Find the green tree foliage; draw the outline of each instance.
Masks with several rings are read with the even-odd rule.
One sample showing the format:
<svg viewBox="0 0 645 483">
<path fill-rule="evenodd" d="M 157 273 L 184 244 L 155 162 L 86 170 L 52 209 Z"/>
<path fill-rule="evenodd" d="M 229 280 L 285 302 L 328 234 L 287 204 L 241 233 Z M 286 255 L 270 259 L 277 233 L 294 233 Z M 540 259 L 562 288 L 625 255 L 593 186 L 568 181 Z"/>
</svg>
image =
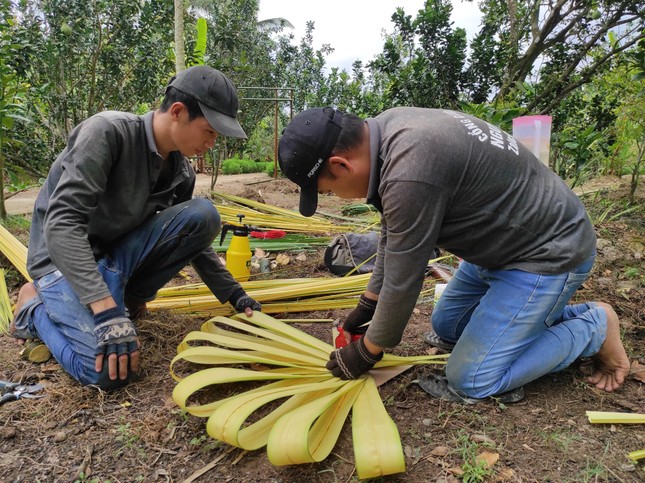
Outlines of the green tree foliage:
<svg viewBox="0 0 645 483">
<path fill-rule="evenodd" d="M 334 50 L 326 44 L 317 50 L 313 48 L 314 21 L 307 22 L 305 34 L 297 47 L 292 45 L 293 35 L 281 36 L 278 40 L 275 62 L 279 69 L 275 69 L 275 83 L 295 88 L 294 103 L 294 108 L 296 112 L 312 107 L 327 105 L 330 100 L 325 82 L 325 56 Z"/>
<path fill-rule="evenodd" d="M 429 0 L 414 14 L 393 8 L 391 33 L 385 35 L 382 52 L 372 59 L 356 59 L 350 71 L 326 65 L 333 46 L 314 47 L 315 23 L 309 22 L 303 39 L 294 39 L 286 19 L 257 20 L 258 0 L 139 0 L 0 0 L 3 17 L 3 44 L 0 57 L 16 86 L 20 86 L 19 104 L 34 123 L 14 123 L 3 154 L 7 169 L 28 168 L 36 174 L 45 172 L 63 146 L 72 127 L 94 113 L 108 108 L 142 113 L 155 106 L 169 77 L 176 72 L 174 45 L 174 6 L 181 4 L 187 65 L 204 62 L 226 73 L 240 90 L 240 120 L 249 137 L 249 141 L 221 138 L 216 147 L 218 160 L 246 154 L 253 159 L 272 159 L 276 98 L 288 98 L 286 87 L 294 89 L 293 101 L 279 100 L 277 131 L 288 122 L 289 115 L 310 107 L 330 105 L 364 116 L 373 116 L 388 108 L 403 105 L 462 109 L 510 130 L 512 118 L 525 113 L 547 113 L 554 117 L 552 150 L 557 156 L 559 174 L 575 178 L 599 172 L 620 174 L 642 172 L 642 133 L 642 86 L 632 77 L 645 76 L 642 41 L 645 36 L 643 0 L 566 0 L 543 2 L 536 0 L 483 0 L 478 4 L 483 14 L 480 32 L 468 47 L 465 30 L 453 27 L 451 0 Z"/>
<path fill-rule="evenodd" d="M 0 21 L 0 174 L 0 217 L 4 220 L 7 216 L 4 193 L 5 154 L 11 146 L 15 147 L 21 142 L 13 137 L 13 129 L 17 122 L 29 122 L 29 118 L 25 117 L 26 110 L 25 98 L 27 91 L 27 86 L 21 81 L 14 68 L 16 58 L 24 46 L 14 40 L 12 35 L 13 19 L 8 15 L 9 5 L 8 0 L 1 0 L 0 5 L 0 10 L 3 14 Z"/>
<path fill-rule="evenodd" d="M 632 47 L 645 36 L 645 11 L 641 0 L 566 0 L 544 2 L 540 0 L 485 0 L 480 6 L 484 15 L 482 29 L 473 42 L 473 54 L 470 68 L 471 98 L 479 102 L 493 94 L 497 100 L 526 93 L 524 85 L 531 77 L 539 74 L 536 89 L 530 91 L 532 95 L 523 100 L 526 111 L 548 113 L 573 91 L 587 83 L 615 56 Z M 589 53 L 607 39 L 611 33 L 616 38 L 602 56 L 590 58 Z"/>
<path fill-rule="evenodd" d="M 464 72 L 466 53 L 466 32 L 460 28 L 453 29 L 450 19 L 453 4 L 448 0 L 427 0 L 423 9 L 419 10 L 414 20 L 399 7 L 393 15 L 394 33 L 386 39 L 383 50 L 369 65 L 373 85 L 384 98 L 384 107 L 411 105 L 422 107 L 456 107 L 459 99 L 459 93 L 465 81 Z"/>
<path fill-rule="evenodd" d="M 28 39 L 31 49 L 25 52 L 21 61 L 25 68 L 23 74 L 32 85 L 40 87 L 37 106 L 41 122 L 49 129 L 51 145 L 61 147 L 73 126 L 94 113 L 107 109 L 126 110 L 141 102 L 154 102 L 173 69 L 166 52 L 172 35 L 170 26 L 171 4 L 154 0 L 140 3 L 126 0 L 95 2 L 79 0 L 22 0 L 16 12 L 19 19 L 19 28 Z"/>
</svg>

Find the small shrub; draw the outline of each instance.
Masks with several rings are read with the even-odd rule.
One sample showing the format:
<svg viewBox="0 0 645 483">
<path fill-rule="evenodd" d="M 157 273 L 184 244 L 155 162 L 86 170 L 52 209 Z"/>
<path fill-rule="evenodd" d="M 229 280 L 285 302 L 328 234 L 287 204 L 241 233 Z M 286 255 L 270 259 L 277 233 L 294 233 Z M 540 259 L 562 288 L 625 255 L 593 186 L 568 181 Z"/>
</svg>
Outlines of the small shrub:
<svg viewBox="0 0 645 483">
<path fill-rule="evenodd" d="M 260 169 L 259 170 L 260 172 L 264 172 L 271 176 L 273 176 L 274 170 L 274 163 L 273 161 L 270 161 L 266 162 L 258 162 L 257 164 Z M 278 170 L 279 172 L 279 167 Z"/>
<path fill-rule="evenodd" d="M 229 158 L 231 159 L 224 160 L 222 164 L 222 172 L 226 174 L 254 173 L 266 171 L 265 164 L 267 163 L 256 162 L 249 159 Z"/>
<path fill-rule="evenodd" d="M 226 175 L 233 174 L 239 174 L 243 173 L 242 168 L 236 159 L 230 159 L 222 161 L 222 173 Z"/>
</svg>

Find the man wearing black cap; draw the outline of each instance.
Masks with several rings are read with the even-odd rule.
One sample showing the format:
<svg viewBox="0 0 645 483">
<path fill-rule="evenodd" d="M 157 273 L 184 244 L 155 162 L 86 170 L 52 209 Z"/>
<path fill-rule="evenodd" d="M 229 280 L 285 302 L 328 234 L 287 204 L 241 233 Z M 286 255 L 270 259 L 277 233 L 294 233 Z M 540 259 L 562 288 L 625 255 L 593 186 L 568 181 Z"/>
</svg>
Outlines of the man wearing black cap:
<svg viewBox="0 0 645 483">
<path fill-rule="evenodd" d="M 283 131 L 279 147 L 279 164 L 285 175 L 301 187 L 300 212 L 309 217 L 316 211 L 318 194 L 332 192 L 343 198 L 365 198 L 380 211 L 382 228 L 375 268 L 366 292 L 343 324 L 349 334 L 363 334 L 360 339 L 332 353 L 327 366 L 333 374 L 346 380 L 359 377 L 381 359 L 383 349 L 399 344 L 419 294 L 428 262 L 436 245 L 464 259 L 434 308 L 431 320 L 433 331 L 425 341 L 452 349 L 444 377 L 426 380 L 422 387 L 434 396 L 471 403 L 493 395 L 510 402 L 521 399 L 523 385 L 545 374 L 561 370 L 581 356 L 593 357 L 598 370 L 588 379 L 599 388 L 610 392 L 620 387 L 629 370 L 629 362 L 621 341 L 617 315 L 608 304 L 593 302 L 568 305 L 570 299 L 589 274 L 595 258 L 595 235 L 583 205 L 565 183 L 512 137 L 489 123 L 456 111 L 397 107 L 367 121 L 331 108 L 316 108 L 299 113 Z"/>
<path fill-rule="evenodd" d="M 66 147 L 53 164 L 36 201 L 31 227 L 27 267 L 33 282 L 22 286 L 12 324 L 13 335 L 20 340 L 40 338 L 60 364 L 78 381 L 108 389 L 126 384 L 139 365 L 140 345 L 133 320 L 155 296 L 157 291 L 190 262 L 217 299 L 249 314 L 261 308 L 242 288 L 221 263 L 210 246 L 220 229 L 220 215 L 209 200 L 192 198 L 196 176 L 186 157 L 202 155 L 212 147 L 218 135 L 247 138 L 237 119 L 238 101 L 236 90 L 225 74 L 206 66 L 196 66 L 181 72 L 171 80 L 159 109 L 143 116 L 111 111 L 99 113 L 81 123 L 72 131 Z"/>
</svg>

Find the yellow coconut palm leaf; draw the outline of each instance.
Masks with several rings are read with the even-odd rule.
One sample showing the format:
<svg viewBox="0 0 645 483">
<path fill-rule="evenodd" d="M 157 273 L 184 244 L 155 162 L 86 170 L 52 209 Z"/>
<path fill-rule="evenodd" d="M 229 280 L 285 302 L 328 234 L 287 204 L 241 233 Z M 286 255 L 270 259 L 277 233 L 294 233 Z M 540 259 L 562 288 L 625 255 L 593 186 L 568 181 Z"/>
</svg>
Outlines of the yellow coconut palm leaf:
<svg viewBox="0 0 645 483">
<path fill-rule="evenodd" d="M 241 313 L 230 318 L 216 317 L 203 324 L 201 331 L 190 332 L 178 348 L 178 353 L 171 363 L 171 373 L 179 381 L 173 392 L 173 398 L 180 407 L 195 415 L 208 418 L 206 427 L 208 434 L 217 439 L 250 451 L 266 446 L 269 459 L 275 466 L 323 461 L 331 452 L 351 410 L 353 415 L 353 436 L 358 478 L 368 478 L 405 471 L 404 457 L 396 427 L 384 408 L 371 374 L 354 381 L 346 381 L 333 377 L 325 367 L 333 346 L 263 313 L 255 312 L 251 318 Z M 445 363 L 445 356 L 398 357 L 386 354 L 373 371 L 403 365 Z M 223 384 L 250 381 L 268 384 L 204 403 L 191 404 L 188 400 L 200 400 L 219 393 L 218 388 Z M 175 366 L 181 361 L 214 366 L 196 371 L 181 379 Z"/>
</svg>

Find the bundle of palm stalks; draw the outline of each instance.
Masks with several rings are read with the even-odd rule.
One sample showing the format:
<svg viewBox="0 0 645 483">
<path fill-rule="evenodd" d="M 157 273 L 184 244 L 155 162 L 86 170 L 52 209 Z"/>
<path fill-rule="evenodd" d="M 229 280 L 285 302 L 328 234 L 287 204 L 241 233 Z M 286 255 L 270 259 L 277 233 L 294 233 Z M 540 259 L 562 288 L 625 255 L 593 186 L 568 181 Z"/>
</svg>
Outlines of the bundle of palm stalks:
<svg viewBox="0 0 645 483">
<path fill-rule="evenodd" d="M 334 278 L 328 277 L 264 280 L 240 282 L 242 286 L 249 295 L 262 304 L 264 313 L 300 312 L 348 308 L 353 308 L 356 304 L 359 295 L 365 291 L 371 274 L 364 274 L 350 277 Z M 158 297 L 147 305 L 150 310 L 169 310 L 198 316 L 231 315 L 233 310 L 229 303 L 220 303 L 203 283 L 164 288 L 158 292 Z"/>
<path fill-rule="evenodd" d="M 229 203 L 226 204 L 218 203 L 216 206 L 224 222 L 235 224 L 239 223 L 238 215 L 245 215 L 244 224 L 262 228 L 272 228 L 284 230 L 288 232 L 318 234 L 331 234 L 351 231 L 360 232 L 374 228 L 373 222 L 366 222 L 359 220 L 334 216 L 334 222 L 328 214 L 327 218 L 319 216 L 305 217 L 295 211 L 282 208 L 236 196 L 215 192 L 213 196 Z"/>
<path fill-rule="evenodd" d="M 304 312 L 354 308 L 360 295 L 365 292 L 371 273 L 343 277 L 328 277 L 281 279 L 249 281 L 240 282 L 247 294 L 262 304 L 262 311 L 267 314 Z M 162 288 L 155 299 L 147 304 L 150 311 L 165 310 L 201 317 L 209 317 L 217 315 L 231 315 L 235 313 L 231 304 L 219 302 L 204 283 Z M 421 299 L 433 295 L 435 282 L 430 279 L 420 295 Z"/>
</svg>

